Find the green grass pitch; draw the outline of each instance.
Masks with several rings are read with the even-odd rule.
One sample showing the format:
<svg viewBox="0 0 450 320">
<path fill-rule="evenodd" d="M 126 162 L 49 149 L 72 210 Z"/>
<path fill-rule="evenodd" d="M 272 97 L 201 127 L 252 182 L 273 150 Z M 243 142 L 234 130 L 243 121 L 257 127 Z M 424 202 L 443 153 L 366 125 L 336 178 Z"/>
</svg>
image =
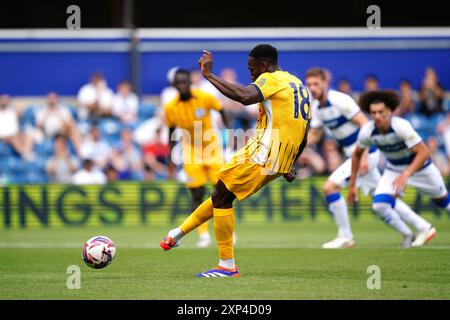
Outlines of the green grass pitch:
<svg viewBox="0 0 450 320">
<path fill-rule="evenodd" d="M 242 277 L 230 279 L 210 278 L 198 279 L 193 275 L 216 265 L 217 259 L 215 245 L 209 249 L 195 249 L 197 236 L 194 232 L 185 238 L 181 247 L 164 253 L 157 245 L 170 226 L 55 228 L 28 230 L 0 230 L 0 299 L 253 299 L 257 300 L 268 299 L 450 299 L 450 222 L 446 216 L 432 220 L 438 231 L 437 237 L 425 247 L 405 250 L 399 248 L 401 237 L 380 221 L 352 221 L 356 240 L 356 248 L 344 250 L 320 250 L 321 243 L 331 239 L 336 231 L 333 221 L 286 223 L 243 223 L 237 225 L 237 239 L 236 258 Z M 114 262 L 104 269 L 94 270 L 85 265 L 81 258 L 82 242 L 95 235 L 107 235 L 116 242 L 117 252 Z M 67 288 L 67 268 L 71 265 L 78 265 L 81 270 L 81 290 L 71 290 Z M 381 272 L 381 288 L 369 290 L 366 281 L 372 275 L 366 272 L 370 265 L 378 265 Z"/>
</svg>

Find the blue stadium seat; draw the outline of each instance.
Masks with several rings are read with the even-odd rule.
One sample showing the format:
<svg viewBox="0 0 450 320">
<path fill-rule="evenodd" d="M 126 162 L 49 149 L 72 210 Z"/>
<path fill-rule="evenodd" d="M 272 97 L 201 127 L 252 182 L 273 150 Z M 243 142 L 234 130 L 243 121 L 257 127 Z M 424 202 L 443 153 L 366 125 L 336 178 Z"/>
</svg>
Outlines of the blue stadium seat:
<svg viewBox="0 0 450 320">
<path fill-rule="evenodd" d="M 27 172 L 25 176 L 23 178 L 25 179 L 24 183 L 43 183 L 48 181 L 47 177 L 41 173 L 39 172 L 34 172 L 30 171 L 32 172 Z"/>
<path fill-rule="evenodd" d="M 38 156 L 45 157 L 51 157 L 49 156 L 53 155 L 53 141 L 50 139 L 45 139 L 42 143 L 38 144 L 36 144 L 34 150 Z"/>
<path fill-rule="evenodd" d="M 8 144 L 0 142 L 0 159 L 3 158 L 7 158 L 13 156 L 14 152 L 11 146 Z"/>
<path fill-rule="evenodd" d="M 67 106 L 71 114 L 75 121 L 76 122 L 78 122 L 79 119 L 78 114 L 78 107 L 74 105 L 69 105 Z"/>
<path fill-rule="evenodd" d="M 104 140 L 110 147 L 114 147 L 120 140 L 120 135 L 118 134 L 114 134 L 116 135 L 107 135 L 103 136 L 102 140 Z"/>
<path fill-rule="evenodd" d="M 36 124 L 36 119 L 37 107 L 35 106 L 29 105 L 31 106 L 26 107 L 26 109 L 20 120 L 20 126 L 23 127 L 23 126 L 28 125 L 35 126 Z"/>
<path fill-rule="evenodd" d="M 138 115 L 139 119 L 144 121 L 148 119 L 153 117 L 155 115 L 156 107 L 155 105 L 151 104 L 142 104 L 139 106 Z"/>
<path fill-rule="evenodd" d="M 99 122 L 98 127 L 102 136 L 105 137 L 109 135 L 119 135 L 122 128 L 120 121 L 112 119 L 101 119 Z"/>
</svg>

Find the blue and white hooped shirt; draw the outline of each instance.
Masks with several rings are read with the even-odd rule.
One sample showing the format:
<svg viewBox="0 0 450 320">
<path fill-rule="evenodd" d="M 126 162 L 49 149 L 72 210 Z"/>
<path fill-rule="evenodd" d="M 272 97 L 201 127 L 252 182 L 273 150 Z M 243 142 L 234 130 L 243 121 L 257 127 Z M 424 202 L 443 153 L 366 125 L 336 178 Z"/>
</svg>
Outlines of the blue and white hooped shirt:
<svg viewBox="0 0 450 320">
<path fill-rule="evenodd" d="M 352 97 L 344 93 L 334 90 L 329 90 L 327 94 L 327 98 L 325 106 L 320 105 L 320 102 L 316 99 L 313 100 L 311 104 L 311 120 L 310 124 L 311 128 L 320 128 L 325 127 L 337 141 L 343 149 L 347 157 L 350 157 L 355 147 L 360 129 L 357 124 L 352 122 L 352 118 L 362 110 L 360 108 Z"/>
<path fill-rule="evenodd" d="M 407 120 L 395 116 L 391 118 L 391 122 L 389 130 L 387 133 L 381 133 L 376 127 L 374 121 L 370 121 L 361 128 L 358 139 L 358 145 L 362 148 L 367 148 L 375 144 L 384 154 L 388 162 L 387 168 L 396 171 L 402 171 L 411 164 L 415 157 L 415 153 L 411 151 L 414 146 L 422 142 L 422 139 Z M 424 168 L 432 162 L 430 158 L 425 161 L 425 162 L 422 168 Z"/>
</svg>

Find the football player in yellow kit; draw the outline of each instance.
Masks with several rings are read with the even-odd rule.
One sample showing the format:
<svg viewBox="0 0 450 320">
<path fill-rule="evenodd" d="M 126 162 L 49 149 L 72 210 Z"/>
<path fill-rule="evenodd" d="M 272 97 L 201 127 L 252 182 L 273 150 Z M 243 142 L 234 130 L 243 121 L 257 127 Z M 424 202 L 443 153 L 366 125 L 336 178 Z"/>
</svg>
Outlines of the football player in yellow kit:
<svg viewBox="0 0 450 320">
<path fill-rule="evenodd" d="M 199 60 L 202 75 L 224 95 L 245 105 L 259 103 L 259 114 L 256 135 L 248 141 L 244 148 L 237 152 L 231 161 L 223 166 L 218 173 L 218 181 L 211 197 L 206 200 L 178 227 L 169 231 L 168 235 L 159 244 L 166 251 L 178 245 L 178 241 L 185 235 L 214 216 L 214 228 L 220 260 L 218 266 L 210 270 L 197 274 L 197 277 L 239 277 L 240 274 L 235 264 L 233 242 L 234 220 L 233 202 L 237 197 L 240 202 L 248 197 L 276 178 L 284 176 L 290 183 L 295 177 L 294 163 L 305 147 L 310 117 L 310 104 L 308 92 L 300 79 L 281 69 L 278 63 L 278 52 L 272 45 L 261 44 L 249 51 L 248 66 L 253 83 L 247 86 L 228 83 L 212 73 L 213 58 L 211 52 L 205 51 Z"/>
<path fill-rule="evenodd" d="M 181 129 L 183 156 L 183 167 L 187 176 L 187 187 L 190 191 L 192 196 L 192 210 L 194 211 L 203 201 L 205 190 L 205 185 L 209 182 L 214 185 L 218 182 L 217 173 L 223 164 L 223 158 L 221 140 L 213 127 L 211 119 L 211 111 L 215 110 L 221 113 L 224 123 L 228 123 L 225 119 L 220 101 L 211 94 L 198 89 L 191 89 L 190 73 L 188 70 L 178 69 L 175 74 L 174 79 L 174 85 L 178 92 L 178 95 L 164 106 L 164 115 L 166 124 L 169 128 L 169 177 L 173 177 L 176 169 L 171 157 L 173 148 L 176 142 L 173 138 L 175 129 L 177 128 Z M 196 246 L 201 248 L 209 246 L 211 242 L 211 238 L 209 234 L 208 221 L 198 226 L 199 240 Z M 208 140 L 203 138 L 204 135 L 210 135 Z"/>
</svg>

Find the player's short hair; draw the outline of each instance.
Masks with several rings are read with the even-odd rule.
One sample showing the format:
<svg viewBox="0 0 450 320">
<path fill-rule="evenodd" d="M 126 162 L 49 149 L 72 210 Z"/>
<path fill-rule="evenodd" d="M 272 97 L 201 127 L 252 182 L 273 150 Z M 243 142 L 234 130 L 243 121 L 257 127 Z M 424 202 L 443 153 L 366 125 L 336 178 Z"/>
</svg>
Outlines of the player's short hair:
<svg viewBox="0 0 450 320">
<path fill-rule="evenodd" d="M 305 79 L 309 77 L 319 77 L 323 80 L 326 80 L 327 78 L 326 72 L 323 68 L 317 67 L 313 67 L 309 69 L 308 69 L 305 76 Z"/>
<path fill-rule="evenodd" d="M 249 52 L 249 56 L 252 57 L 257 60 L 265 60 L 273 64 L 277 64 L 278 62 L 278 52 L 276 48 L 269 44 L 260 44 L 256 46 Z"/>
<path fill-rule="evenodd" d="M 183 74 L 188 76 L 189 78 L 191 73 L 190 71 L 186 69 L 178 68 L 175 73 L 174 76 L 174 82 L 176 78 L 179 75 L 183 75 Z"/>
<path fill-rule="evenodd" d="M 380 91 L 370 91 L 365 93 L 360 97 L 359 102 L 361 109 L 370 114 L 370 105 L 374 103 L 384 103 L 392 112 L 396 109 L 399 104 L 399 98 L 396 92 L 391 90 L 384 90 Z"/>
</svg>

